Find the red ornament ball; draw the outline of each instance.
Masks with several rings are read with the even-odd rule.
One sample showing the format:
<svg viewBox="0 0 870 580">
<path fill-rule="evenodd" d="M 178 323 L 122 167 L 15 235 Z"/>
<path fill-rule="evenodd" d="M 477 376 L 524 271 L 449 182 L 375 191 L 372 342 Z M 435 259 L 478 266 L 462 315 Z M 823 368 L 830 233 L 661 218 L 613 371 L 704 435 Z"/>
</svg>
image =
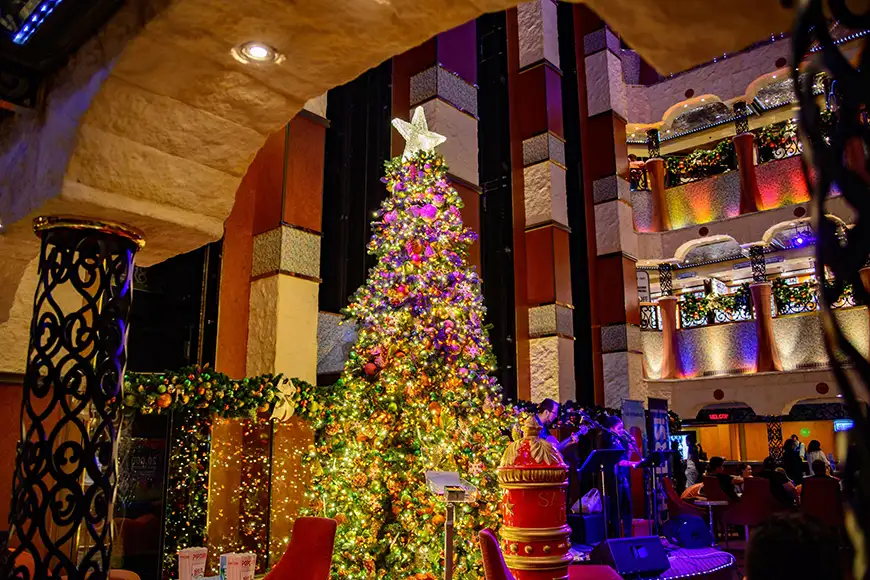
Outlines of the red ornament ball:
<svg viewBox="0 0 870 580">
<path fill-rule="evenodd" d="M 377 366 L 375 363 L 369 362 L 364 366 L 364 370 L 365 374 L 369 376 L 373 376 L 377 371 Z"/>
</svg>

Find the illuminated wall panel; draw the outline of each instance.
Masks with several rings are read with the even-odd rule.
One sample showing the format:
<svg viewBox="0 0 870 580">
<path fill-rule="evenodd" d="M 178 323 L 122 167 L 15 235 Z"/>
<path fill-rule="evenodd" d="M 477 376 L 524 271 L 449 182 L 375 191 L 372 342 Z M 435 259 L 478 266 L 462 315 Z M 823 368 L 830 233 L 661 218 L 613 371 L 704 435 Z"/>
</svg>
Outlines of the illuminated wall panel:
<svg viewBox="0 0 870 580">
<path fill-rule="evenodd" d="M 748 370 L 753 373 L 755 366 L 757 343 L 754 321 L 748 321 L 678 330 L 677 335 L 678 348 L 684 378 L 702 377 L 706 374 L 720 374 L 730 371 Z M 816 312 L 782 317 L 773 319 L 773 332 L 785 370 L 807 369 L 828 364 L 820 318 Z M 839 310 L 835 313 L 847 336 L 860 352 L 867 352 L 870 341 L 870 325 L 866 307 Z M 660 378 L 662 351 L 662 333 L 653 331 L 643 331 L 641 335 L 645 378 L 654 380 Z"/>
<path fill-rule="evenodd" d="M 774 161 L 757 166 L 756 171 L 761 201 L 759 210 L 773 209 L 787 205 L 806 202 L 810 198 L 802 172 L 800 158 L 796 156 L 784 160 Z"/>
<path fill-rule="evenodd" d="M 739 172 L 732 171 L 720 175 L 665 190 L 667 208 L 673 230 L 685 227 L 738 216 L 739 212 L 740 193 Z"/>
</svg>

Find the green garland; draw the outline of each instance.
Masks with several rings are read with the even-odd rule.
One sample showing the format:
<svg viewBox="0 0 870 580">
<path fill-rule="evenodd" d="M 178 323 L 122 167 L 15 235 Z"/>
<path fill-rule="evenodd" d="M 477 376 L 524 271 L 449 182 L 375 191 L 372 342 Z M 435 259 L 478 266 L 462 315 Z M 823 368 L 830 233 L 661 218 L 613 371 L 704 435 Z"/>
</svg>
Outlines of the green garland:
<svg viewBox="0 0 870 580">
<path fill-rule="evenodd" d="M 724 139 L 711 149 L 697 149 L 685 156 L 667 155 L 665 159 L 668 174 L 671 185 L 678 185 L 682 182 L 701 179 L 727 171 L 732 168 L 732 163 L 734 156 L 734 147 L 731 139 Z"/>
<path fill-rule="evenodd" d="M 787 284 L 785 278 L 776 278 L 772 284 L 772 291 L 777 309 L 778 313 L 801 312 L 815 309 L 816 289 L 816 285 L 813 281 L 808 281 L 798 284 L 791 285 Z"/>
<path fill-rule="evenodd" d="M 710 313 L 710 303 L 707 296 L 700 297 L 690 294 L 686 294 L 682 299 L 679 304 L 681 320 L 699 321 L 705 318 Z"/>
<path fill-rule="evenodd" d="M 315 399 L 319 388 L 299 379 L 287 379 L 281 375 L 265 374 L 260 376 L 240 379 L 233 379 L 208 367 L 190 366 L 176 371 L 168 371 L 161 373 L 129 373 L 125 374 L 123 406 L 127 410 L 132 410 L 144 414 L 170 414 L 176 411 L 197 411 L 203 414 L 229 418 L 269 419 L 275 413 L 281 420 L 297 414 L 307 418 L 310 414 L 319 412 Z"/>
</svg>

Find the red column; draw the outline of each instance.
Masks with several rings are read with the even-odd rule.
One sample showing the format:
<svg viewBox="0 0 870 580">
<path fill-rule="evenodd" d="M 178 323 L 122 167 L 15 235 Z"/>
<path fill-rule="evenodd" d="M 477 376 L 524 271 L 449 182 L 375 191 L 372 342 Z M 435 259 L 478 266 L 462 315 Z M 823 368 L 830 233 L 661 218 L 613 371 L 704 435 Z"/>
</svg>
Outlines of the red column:
<svg viewBox="0 0 870 580">
<path fill-rule="evenodd" d="M 753 212 L 763 207 L 758 185 L 755 164 L 754 134 L 746 132 L 736 135 L 732 138 L 738 165 L 740 184 L 740 215 Z"/>
<path fill-rule="evenodd" d="M 757 339 L 757 357 L 756 372 L 781 371 L 782 367 L 772 327 L 771 298 L 772 286 L 770 282 L 756 282 L 749 285 L 754 307 Z"/>
<path fill-rule="evenodd" d="M 665 173 L 664 160 L 660 158 L 654 158 L 648 160 L 645 164 L 648 182 L 651 194 L 652 222 L 653 231 L 658 232 L 667 231 L 671 229 L 670 219 L 668 214 L 665 193 L 664 175 Z"/>
<path fill-rule="evenodd" d="M 680 363 L 677 340 L 677 327 L 676 320 L 677 298 L 674 296 L 663 296 L 658 301 L 658 305 L 660 309 L 662 332 L 662 344 L 661 379 L 675 379 L 680 377 Z"/>
</svg>

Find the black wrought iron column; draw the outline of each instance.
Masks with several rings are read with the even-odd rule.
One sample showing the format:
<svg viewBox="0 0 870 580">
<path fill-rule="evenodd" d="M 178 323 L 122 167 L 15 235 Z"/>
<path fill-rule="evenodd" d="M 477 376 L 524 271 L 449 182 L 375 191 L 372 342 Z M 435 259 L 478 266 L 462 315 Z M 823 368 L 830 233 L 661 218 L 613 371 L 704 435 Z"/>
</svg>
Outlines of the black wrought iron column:
<svg viewBox="0 0 870 580">
<path fill-rule="evenodd" d="M 760 245 L 753 245 L 749 247 L 750 264 L 753 280 L 753 282 L 766 282 L 766 263 L 764 255 L 764 248 Z"/>
<path fill-rule="evenodd" d="M 660 292 L 662 296 L 669 296 L 673 295 L 672 274 L 672 267 L 670 263 L 660 263 L 658 266 L 659 280 Z"/>
<path fill-rule="evenodd" d="M 777 463 L 781 463 L 783 456 L 783 442 L 782 419 L 780 416 L 767 416 L 767 430 L 769 455 L 775 459 Z"/>
<path fill-rule="evenodd" d="M 41 579 L 64 576 L 71 580 L 108 578 L 112 539 L 111 522 L 116 483 L 116 444 L 121 418 L 122 385 L 126 361 L 127 326 L 131 303 L 134 254 L 145 244 L 141 234 L 123 225 L 67 218 L 36 219 L 33 229 L 42 240 L 21 412 L 21 434 L 15 468 L 9 525 L 15 548 L 5 564 L 2 578 Z M 81 299 L 79 308 L 64 308 L 71 300 L 58 300 L 60 294 Z M 33 575 L 19 563 L 29 554 L 35 563 Z"/>
<path fill-rule="evenodd" d="M 661 157 L 660 150 L 660 133 L 658 129 L 650 129 L 647 132 L 648 158 L 652 159 Z"/>
<path fill-rule="evenodd" d="M 736 135 L 744 134 L 749 132 L 748 116 L 749 116 L 748 108 L 746 102 L 742 101 L 736 101 L 733 106 L 733 118 L 735 123 Z"/>
</svg>

